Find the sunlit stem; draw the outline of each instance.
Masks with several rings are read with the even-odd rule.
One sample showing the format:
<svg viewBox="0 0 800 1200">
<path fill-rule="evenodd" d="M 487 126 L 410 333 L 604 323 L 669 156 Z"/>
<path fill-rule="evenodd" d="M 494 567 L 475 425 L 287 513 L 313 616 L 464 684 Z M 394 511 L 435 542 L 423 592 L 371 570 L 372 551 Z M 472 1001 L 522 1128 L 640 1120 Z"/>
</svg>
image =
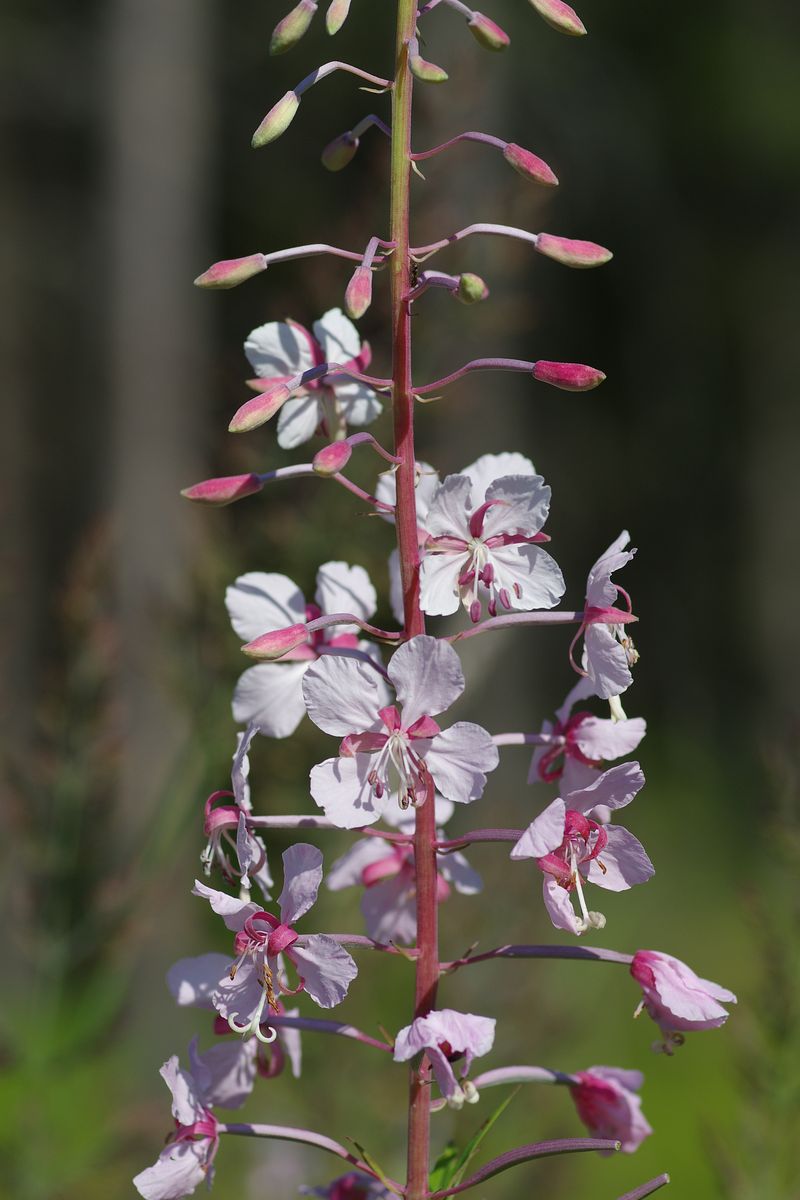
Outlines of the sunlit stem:
<svg viewBox="0 0 800 1200">
<path fill-rule="evenodd" d="M 474 223 L 441 240 L 425 245 L 411 248 L 411 254 L 415 261 L 420 262 L 448 246 L 456 243 L 476 234 L 506 237 L 523 241 L 535 247 L 540 236 L 524 229 L 493 223 Z"/>
</svg>

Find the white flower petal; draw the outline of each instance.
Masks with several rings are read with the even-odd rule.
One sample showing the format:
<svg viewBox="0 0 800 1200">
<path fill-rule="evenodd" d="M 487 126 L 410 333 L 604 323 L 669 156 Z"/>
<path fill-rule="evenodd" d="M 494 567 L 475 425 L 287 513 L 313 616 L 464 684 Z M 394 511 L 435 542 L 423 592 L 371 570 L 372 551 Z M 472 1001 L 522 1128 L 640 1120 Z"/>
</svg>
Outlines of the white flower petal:
<svg viewBox="0 0 800 1200">
<path fill-rule="evenodd" d="M 565 834 L 565 818 L 566 808 L 563 800 L 557 797 L 528 827 L 512 849 L 510 855 L 511 860 L 534 859 L 541 858 L 555 850 L 561 845 Z"/>
<path fill-rule="evenodd" d="M 438 790 L 447 798 L 457 803 L 467 803 L 479 798 L 483 794 L 487 773 L 495 769 L 499 761 L 499 753 L 488 732 L 479 725 L 469 722 L 458 722 L 431 740 L 430 747 L 423 755 Z"/>
<path fill-rule="evenodd" d="M 396 690 L 398 703 L 402 706 L 402 719 L 404 728 L 408 728 L 423 715 L 435 716 L 447 710 L 463 692 L 465 683 L 458 653 L 448 643 L 426 635 L 419 635 L 403 644 L 393 655 L 388 666 L 388 674 Z"/>
<path fill-rule="evenodd" d="M 278 901 L 283 924 L 292 926 L 312 907 L 316 900 L 323 875 L 322 865 L 323 855 L 317 847 L 304 843 L 296 843 L 288 848 L 282 855 L 284 874 L 284 885 Z"/>
<path fill-rule="evenodd" d="M 383 728 L 377 711 L 390 702 L 389 690 L 375 669 L 357 660 L 342 656 L 326 655 L 307 670 L 302 685 L 307 711 L 312 721 L 325 732 L 339 737 L 356 732 L 374 731 Z"/>
<path fill-rule="evenodd" d="M 489 552 L 495 571 L 495 589 L 505 588 L 508 592 L 511 608 L 518 610 L 549 609 L 556 605 L 564 594 L 565 585 L 562 573 L 554 559 L 538 545 L 522 545 L 503 546 Z M 519 589 L 520 595 L 516 594 L 515 585 Z"/>
<path fill-rule="evenodd" d="M 279 446 L 285 449 L 293 449 L 311 439 L 315 434 L 318 426 L 324 418 L 324 411 L 317 391 L 308 394 L 296 396 L 285 402 L 280 411 L 277 424 L 277 439 Z"/>
<path fill-rule="evenodd" d="M 551 490 L 540 476 L 516 475 L 498 479 L 487 489 L 486 501 L 500 501 L 487 511 L 483 525 L 483 537 L 487 538 L 504 533 L 520 533 L 530 537 L 539 532 L 545 523 L 549 512 Z"/>
<path fill-rule="evenodd" d="M 258 377 L 294 376 L 311 368 L 315 364 L 308 336 L 299 327 L 283 322 L 271 322 L 254 329 L 248 336 L 244 345 L 245 354 Z"/>
<path fill-rule="evenodd" d="M 324 361 L 342 365 L 359 356 L 361 349 L 361 339 L 358 329 L 344 314 L 338 306 L 326 312 L 313 326 L 314 336 L 321 346 Z"/>
<path fill-rule="evenodd" d="M 460 473 L 469 476 L 473 486 L 473 495 L 476 507 L 483 503 L 487 490 L 493 482 L 509 475 L 536 475 L 535 468 L 530 459 L 516 452 L 505 452 L 498 454 L 487 454 L 480 457 Z"/>
<path fill-rule="evenodd" d="M 376 392 L 364 384 L 357 381 L 348 381 L 331 385 L 336 397 L 337 403 L 343 417 L 348 425 L 359 426 L 370 424 L 383 412 L 383 406 Z"/>
<path fill-rule="evenodd" d="M 324 810 L 327 817 L 339 828 L 355 828 L 371 824 L 381 818 L 384 806 L 392 799 L 386 796 L 379 802 L 374 795 L 368 778 L 373 766 L 372 755 L 359 754 L 352 758 L 331 758 L 313 767 L 310 773 L 310 790 L 315 803 Z"/>
<path fill-rule="evenodd" d="M 333 939 L 325 935 L 311 935 L 303 940 L 303 944 L 294 944 L 289 954 L 304 982 L 305 990 L 320 1007 L 331 1008 L 341 1002 L 347 994 L 350 982 L 358 975 L 358 969 L 351 955 Z"/>
<path fill-rule="evenodd" d="M 275 738 L 286 738 L 294 732 L 306 713 L 301 682 L 311 662 L 268 663 L 259 664 L 248 669 L 238 679 L 232 699 L 232 709 L 234 720 L 240 723 L 254 723 L 263 735 Z"/>
<path fill-rule="evenodd" d="M 317 573 L 317 584 L 315 598 L 317 604 L 325 615 L 341 612 L 352 613 L 366 621 L 374 614 L 377 607 L 377 594 L 365 569 L 358 565 L 351 566 L 341 561 L 331 561 L 321 565 Z M 342 632 L 355 630 L 355 626 L 337 626 L 331 632 L 331 637 Z"/>
<path fill-rule="evenodd" d="M 465 475 L 450 475 L 445 478 L 435 493 L 427 514 L 425 526 L 431 536 L 451 535 L 469 541 L 471 537 L 469 526 L 469 516 L 477 505 L 472 502 L 472 487 L 469 477 Z"/>
<path fill-rule="evenodd" d="M 420 564 L 420 601 L 423 611 L 429 615 L 451 615 L 457 611 L 460 603 L 460 592 L 458 580 L 470 557 L 468 553 L 445 553 L 425 553 Z"/>
<path fill-rule="evenodd" d="M 225 603 L 234 630 L 243 641 L 251 641 L 265 633 L 304 621 L 305 617 L 305 598 L 295 583 L 284 575 L 264 572 L 250 572 L 237 578 L 234 584 L 226 588 Z"/>
</svg>

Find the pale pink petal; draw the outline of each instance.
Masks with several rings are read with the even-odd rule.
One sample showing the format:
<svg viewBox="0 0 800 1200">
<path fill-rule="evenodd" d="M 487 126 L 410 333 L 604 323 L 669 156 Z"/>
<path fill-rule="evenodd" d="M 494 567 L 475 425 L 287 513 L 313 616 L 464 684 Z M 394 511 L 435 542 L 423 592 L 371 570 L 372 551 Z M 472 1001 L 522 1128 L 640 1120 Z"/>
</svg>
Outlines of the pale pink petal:
<svg viewBox="0 0 800 1200">
<path fill-rule="evenodd" d="M 416 918 L 415 891 L 412 878 L 404 873 L 399 874 L 366 889 L 359 904 L 364 917 L 368 936 L 382 943 L 394 942 L 409 945 L 416 941 Z"/>
<path fill-rule="evenodd" d="M 447 1042 L 453 1051 L 465 1053 L 469 1059 L 489 1053 L 493 1045 L 496 1025 L 495 1019 L 449 1009 L 431 1011 L 399 1031 L 395 1040 L 394 1061 L 408 1061 L 422 1050 L 438 1047 L 441 1042 Z"/>
<path fill-rule="evenodd" d="M 385 797 L 380 801 L 375 797 L 367 777 L 373 768 L 372 755 L 360 754 L 352 758 L 331 758 L 315 766 L 310 773 L 310 792 L 316 803 L 339 828 L 356 828 L 371 824 L 380 819 L 389 798 Z"/>
<path fill-rule="evenodd" d="M 252 1091 L 257 1073 L 256 1058 L 258 1041 L 254 1038 L 220 1041 L 199 1056 L 199 1060 L 208 1073 L 208 1083 L 203 1093 L 206 1104 L 228 1108 L 238 1108 L 248 1099 Z"/>
<path fill-rule="evenodd" d="M 324 418 L 324 411 L 318 397 L 318 391 L 303 395 L 298 395 L 286 401 L 280 410 L 277 425 L 277 442 L 284 449 L 293 449 L 311 439 L 315 434 L 318 426 Z"/>
<path fill-rule="evenodd" d="M 320 319 L 314 322 L 313 329 L 314 336 L 322 349 L 323 361 L 342 365 L 357 357 L 361 350 L 361 339 L 358 329 L 344 314 L 339 307 L 327 311 Z"/>
<path fill-rule="evenodd" d="M 207 1139 L 200 1141 L 181 1141 L 167 1145 L 154 1164 L 135 1176 L 132 1182 L 144 1200 L 179 1200 L 192 1194 L 199 1185 L 206 1182 L 208 1177 L 206 1166 L 209 1144 Z"/>
<path fill-rule="evenodd" d="M 251 902 L 234 898 L 209 887 L 196 879 L 191 893 L 207 900 L 210 904 L 213 911 L 222 917 L 227 928 L 235 932 L 242 930 L 247 917 L 260 910 L 260 906 Z"/>
<path fill-rule="evenodd" d="M 593 859 L 584 867 L 584 873 L 590 882 L 607 890 L 617 892 L 629 889 L 633 885 L 643 883 L 654 875 L 654 868 L 642 845 L 629 831 L 621 827 L 609 825 L 604 828 L 609 841 L 597 859 Z M 606 872 L 600 866 L 601 861 Z"/>
<path fill-rule="evenodd" d="M 383 412 L 383 406 L 377 394 L 371 388 L 360 382 L 350 380 L 331 383 L 331 390 L 335 393 L 337 404 L 347 425 L 359 427 L 371 424 Z"/>
<path fill-rule="evenodd" d="M 437 716 L 451 706 L 464 690 L 465 682 L 458 653 L 448 643 L 422 634 L 406 642 L 393 655 L 388 666 L 388 674 L 396 690 L 398 703 L 402 706 L 402 726 L 407 729 L 423 715 Z"/>
<path fill-rule="evenodd" d="M 278 901 L 281 915 L 281 922 L 292 927 L 315 903 L 323 874 L 322 864 L 324 856 L 317 847 L 304 843 L 296 843 L 287 849 L 282 856 L 284 875 L 284 886 Z"/>
<path fill-rule="evenodd" d="M 237 855 L 241 876 L 241 886 L 249 889 L 252 880 L 256 882 L 266 901 L 271 900 L 271 890 L 273 882 L 269 871 L 264 841 L 248 829 L 245 813 L 240 813 L 236 839 Z"/>
<path fill-rule="evenodd" d="M 345 612 L 352 613 L 366 621 L 372 617 L 377 607 L 377 594 L 365 569 L 357 565 L 352 566 L 340 561 L 333 561 L 322 564 L 317 573 L 317 583 L 315 599 L 323 614 L 329 614 Z M 332 632 L 336 635 L 349 630 L 355 631 L 355 626 L 337 626 Z"/>
<path fill-rule="evenodd" d="M 513 475 L 496 479 L 486 491 L 486 501 L 500 501 L 488 510 L 485 517 L 482 536 L 486 538 L 508 532 L 515 532 L 530 536 L 539 532 L 545 523 L 549 512 L 551 490 L 539 475 Z M 478 496 L 473 492 L 473 500 Z"/>
<path fill-rule="evenodd" d="M 536 474 L 533 463 L 526 457 L 516 452 L 504 452 L 499 454 L 487 454 L 480 457 L 473 463 L 462 470 L 460 474 L 468 476 L 472 484 L 472 495 L 475 507 L 479 507 L 485 500 L 487 491 L 493 482 L 506 476 L 515 475 L 527 476 Z"/>
<path fill-rule="evenodd" d="M 470 558 L 469 553 L 451 553 L 425 553 L 420 564 L 420 603 L 424 612 L 432 616 L 451 615 L 459 609 L 460 601 L 459 578 Z"/>
<path fill-rule="evenodd" d="M 427 515 L 425 525 L 430 535 L 435 537 L 445 535 L 456 536 L 468 542 L 472 536 L 469 529 L 469 515 L 477 505 L 472 503 L 472 485 L 467 475 L 449 475 L 439 486 L 430 505 Z"/>
<path fill-rule="evenodd" d="M 611 760 L 624 756 L 637 748 L 646 733 L 646 721 L 641 718 L 634 718 L 618 721 L 593 717 L 589 717 L 581 721 L 575 732 L 575 742 L 583 754 L 592 759 Z"/>
<path fill-rule="evenodd" d="M 558 565 L 549 553 L 536 545 L 513 545 L 491 549 L 489 558 L 495 569 L 495 590 L 503 588 L 508 592 L 511 608 L 518 610 L 546 609 L 554 607 L 564 594 L 565 585 L 562 573 Z"/>
<path fill-rule="evenodd" d="M 245 353 L 257 377 L 270 378 L 281 376 L 295 376 L 312 367 L 314 363 L 308 338 L 298 327 L 282 322 L 270 322 L 255 329 L 250 333 L 244 345 Z"/>
<path fill-rule="evenodd" d="M 457 722 L 431 740 L 429 748 L 425 752 L 419 743 L 420 751 L 439 791 L 448 799 L 457 803 L 467 803 L 479 798 L 483 793 L 486 782 L 486 775 L 498 765 L 499 753 L 487 731 L 480 726 L 471 722 Z"/>
<path fill-rule="evenodd" d="M 464 855 L 459 852 L 455 852 L 439 858 L 439 872 L 447 881 L 452 883 L 458 893 L 466 895 L 476 894 L 482 891 L 483 883 L 479 874 L 473 869 Z"/>
<path fill-rule="evenodd" d="M 361 886 L 363 882 L 363 872 L 365 868 L 392 855 L 391 845 L 379 838 L 371 837 L 356 841 L 353 846 L 332 864 L 326 875 L 326 885 L 329 890 L 336 891 L 352 886 Z"/>
<path fill-rule="evenodd" d="M 580 677 L 577 683 L 572 687 L 560 708 L 556 710 L 556 717 L 560 723 L 565 724 L 569 717 L 574 706 L 580 701 L 595 695 L 593 682 L 586 677 Z"/>
<path fill-rule="evenodd" d="M 302 685 L 307 711 L 312 721 L 325 732 L 340 737 L 356 732 L 377 731 L 383 728 L 377 711 L 391 702 L 388 689 L 374 669 L 356 660 L 341 656 L 328 655 L 312 665 L 306 672 Z"/>
<path fill-rule="evenodd" d="M 640 1097 L 623 1083 L 621 1077 L 641 1077 L 639 1072 L 616 1071 L 612 1068 L 592 1068 L 588 1071 L 576 1073 L 577 1084 L 570 1089 L 579 1116 L 592 1136 L 617 1140 L 621 1145 L 622 1152 L 634 1153 L 644 1139 L 652 1133 L 652 1129 L 642 1113 Z"/>
<path fill-rule="evenodd" d="M 235 721 L 253 723 L 263 735 L 275 738 L 284 738 L 292 735 L 306 714 L 302 688 L 303 677 L 310 662 L 260 663 L 246 670 L 238 679 L 232 699 L 232 712 Z"/>
<path fill-rule="evenodd" d="M 591 1066 L 587 1073 L 617 1083 L 626 1090 L 636 1092 L 640 1091 L 644 1083 L 644 1075 L 640 1070 L 624 1069 L 611 1066 Z"/>
<path fill-rule="evenodd" d="M 168 989 L 179 1006 L 191 1006 L 209 1009 L 214 1007 L 211 995 L 221 979 L 230 972 L 231 956 L 215 953 L 209 953 L 199 956 L 180 959 L 170 967 L 166 975 Z"/>
<path fill-rule="evenodd" d="M 586 599 L 587 606 L 602 607 L 613 605 L 617 596 L 617 588 L 610 579 L 611 574 L 625 565 L 634 557 L 635 550 L 624 551 L 630 540 L 630 535 L 624 530 L 593 565 L 588 575 Z"/>
<path fill-rule="evenodd" d="M 555 850 L 561 845 L 565 835 L 565 802 L 557 797 L 528 827 L 512 849 L 510 855 L 511 860 L 534 859 L 541 858 Z"/>
<path fill-rule="evenodd" d="M 554 927 L 576 934 L 580 934 L 581 930 L 568 892 L 550 877 L 546 876 L 543 880 L 543 899 L 549 916 Z"/>
<path fill-rule="evenodd" d="M 629 668 L 627 655 L 623 647 L 606 624 L 600 623 L 592 623 L 586 627 L 584 634 L 584 667 L 593 683 L 598 696 L 607 699 L 622 693 L 632 684 L 632 675 Z"/>
<path fill-rule="evenodd" d="M 164 1080 L 172 1095 L 172 1115 L 180 1124 L 189 1125 L 203 1118 L 205 1106 L 197 1088 L 196 1082 L 191 1074 L 181 1068 L 177 1055 L 172 1055 L 161 1067 L 159 1073 Z"/>
<path fill-rule="evenodd" d="M 586 814 L 590 813 L 596 806 L 603 806 L 613 811 L 626 806 L 632 801 L 644 785 L 645 778 L 638 762 L 630 762 L 617 765 L 605 771 L 589 786 L 577 792 L 565 793 L 564 797 L 567 808 Z"/>
<path fill-rule="evenodd" d="M 289 578 L 281 574 L 260 572 L 250 572 L 239 577 L 226 591 L 225 602 L 233 628 L 243 641 L 248 642 L 269 631 L 273 631 L 305 620 L 305 600 L 301 591 Z"/>
<path fill-rule="evenodd" d="M 293 945 L 288 953 L 304 983 L 305 990 L 321 1008 L 331 1008 L 341 1002 L 347 993 L 350 982 L 357 976 L 358 969 L 351 955 L 333 939 L 325 935 L 312 935 Z"/>
<path fill-rule="evenodd" d="M 248 723 L 248 728 L 243 732 L 237 734 L 237 747 L 232 760 L 231 782 L 236 804 L 241 808 L 248 810 L 251 808 L 250 799 L 250 791 L 248 781 L 250 766 L 248 753 L 251 742 L 258 731 L 256 726 Z"/>
<path fill-rule="evenodd" d="M 560 790 L 565 793 L 582 790 L 591 786 L 599 776 L 600 771 L 583 763 L 571 756 L 566 756 L 560 783 Z M 595 814 L 594 819 L 600 820 L 599 815 Z"/>
<path fill-rule="evenodd" d="M 279 1038 L 289 1058 L 293 1078 L 299 1078 L 301 1074 L 302 1062 L 302 1047 L 300 1031 L 290 1027 L 280 1027 L 279 1032 Z M 285 1015 L 289 1017 L 299 1017 L 299 1008 L 286 1010 Z"/>
<path fill-rule="evenodd" d="M 226 1020 L 231 1018 L 240 1025 L 248 1024 L 262 1000 L 263 989 L 259 977 L 259 973 L 252 960 L 248 958 L 238 968 L 233 979 L 227 974 L 220 979 L 212 994 L 214 1007 Z"/>
<path fill-rule="evenodd" d="M 417 523 L 420 528 L 426 528 L 426 519 L 430 504 L 439 486 L 440 481 L 438 474 L 430 464 L 418 461 L 416 465 L 416 480 L 415 495 Z M 376 498 L 387 504 L 394 506 L 396 502 L 396 484 L 395 469 L 381 473 L 378 479 L 375 492 Z M 394 520 L 390 515 L 385 519 Z"/>
</svg>

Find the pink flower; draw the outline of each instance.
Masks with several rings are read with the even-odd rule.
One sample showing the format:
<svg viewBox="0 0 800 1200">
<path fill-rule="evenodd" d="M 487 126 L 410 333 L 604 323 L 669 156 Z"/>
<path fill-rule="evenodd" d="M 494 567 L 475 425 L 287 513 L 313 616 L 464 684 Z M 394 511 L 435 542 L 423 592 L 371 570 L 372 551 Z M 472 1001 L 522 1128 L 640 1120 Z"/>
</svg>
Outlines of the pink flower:
<svg viewBox="0 0 800 1200">
<path fill-rule="evenodd" d="M 362 343 L 357 329 L 337 307 L 327 312 L 313 326 L 313 333 L 295 322 L 271 322 L 251 331 L 245 343 L 245 353 L 258 378 L 271 384 L 291 379 L 309 369 L 327 362 L 363 372 L 369 364 L 371 355 L 368 344 Z M 375 391 L 359 382 L 341 378 L 330 382 L 312 381 L 283 404 L 278 420 L 277 439 L 281 448 L 290 449 L 310 440 L 319 427 L 328 441 L 344 435 L 348 425 L 362 426 L 371 423 L 383 410 Z"/>
<path fill-rule="evenodd" d="M 575 791 L 589 785 L 596 779 L 603 762 L 621 757 L 636 749 L 646 733 L 646 723 L 643 718 L 603 719 L 586 710 L 571 712 L 577 701 L 596 695 L 593 682 L 583 677 L 572 689 L 556 713 L 555 723 L 544 721 L 539 732 L 542 743 L 534 750 L 528 778 L 528 783 L 561 781 L 561 789 L 565 792 Z"/>
<path fill-rule="evenodd" d="M 206 1056 L 197 1056 L 195 1041 L 190 1050 L 195 1074 L 182 1070 L 177 1056 L 172 1056 L 159 1070 L 172 1095 L 172 1112 L 175 1122 L 175 1129 L 155 1163 L 134 1177 L 133 1183 L 145 1200 L 178 1200 L 193 1193 L 198 1184 L 211 1181 L 213 1174 L 213 1162 L 218 1146 L 217 1121 L 209 1106 L 217 1101 L 215 1068 L 217 1064 Z"/>
<path fill-rule="evenodd" d="M 570 658 L 578 673 L 587 676 L 592 682 L 597 695 L 607 699 L 618 696 L 628 688 L 632 682 L 630 667 L 638 661 L 638 655 L 624 625 L 637 619 L 632 613 L 631 601 L 627 592 L 611 580 L 612 573 L 624 566 L 634 557 L 636 550 L 625 551 L 631 536 L 624 530 L 616 540 L 595 563 L 589 572 L 583 621 L 570 647 Z M 576 666 L 573 656 L 574 648 L 582 633 L 584 637 L 582 668 Z M 616 607 L 618 594 L 622 595 L 626 604 L 626 610 Z"/>
<path fill-rule="evenodd" d="M 272 879 L 269 872 L 265 846 L 261 838 L 247 828 L 247 815 L 251 810 L 249 783 L 249 746 L 258 729 L 256 725 L 250 725 L 244 733 L 237 734 L 237 748 L 234 755 L 231 775 L 232 791 L 218 791 L 209 796 L 205 806 L 204 829 L 208 842 L 201 856 L 205 875 L 210 875 L 212 865 L 216 862 L 228 883 L 238 879 L 241 888 L 249 890 L 254 879 L 267 902 L 271 897 Z M 219 800 L 229 797 L 234 798 L 234 805 L 218 804 Z M 230 853 L 232 849 L 236 854 L 238 869 L 232 863 Z"/>
<path fill-rule="evenodd" d="M 428 636 L 418 636 L 405 643 L 393 655 L 387 670 L 400 707 L 391 704 L 388 689 L 377 673 L 352 659 L 327 656 L 308 670 L 302 684 L 309 717 L 323 731 L 343 738 L 338 756 L 315 766 L 310 775 L 312 797 L 334 823 L 343 829 L 373 824 L 389 806 L 392 792 L 397 790 L 401 807 L 432 801 L 435 786 L 445 798 L 465 804 L 482 796 L 487 774 L 498 765 L 498 752 L 486 730 L 470 722 L 458 722 L 443 732 L 433 718 L 448 708 L 461 694 L 465 685 L 458 655 L 449 644 Z"/>
<path fill-rule="evenodd" d="M 654 1048 L 671 1054 L 675 1046 L 683 1044 L 683 1032 L 716 1028 L 725 1023 L 729 1015 L 722 1003 L 737 1003 L 737 998 L 732 992 L 710 981 L 697 976 L 685 963 L 669 955 L 657 951 L 639 950 L 634 956 L 630 969 L 632 975 L 642 988 L 643 996 L 636 1015 L 644 1008 L 659 1027 L 664 1035 L 664 1044 L 656 1044 Z"/>
<path fill-rule="evenodd" d="M 300 842 L 283 853 L 284 887 L 279 899 L 280 919 L 264 911 L 257 904 L 231 898 L 196 881 L 193 893 L 206 899 L 235 934 L 234 950 L 237 957 L 228 974 L 221 978 L 210 994 L 212 1002 L 234 1032 L 255 1035 L 260 1041 L 273 1042 L 276 1036 L 274 1029 L 265 1035 L 260 1024 L 268 1022 L 269 1008 L 275 1011 L 277 993 L 293 994 L 304 989 L 322 1008 L 330 1008 L 341 1002 L 357 972 L 356 964 L 348 952 L 333 939 L 325 935 L 299 935 L 293 925 L 314 905 L 322 879 L 322 853 L 315 847 Z M 298 971 L 299 983 L 295 988 L 290 988 L 282 968 L 282 957 L 288 959 Z"/>
<path fill-rule="evenodd" d="M 318 570 L 314 604 L 308 604 L 298 586 L 283 574 L 251 572 L 239 577 L 226 591 L 226 605 L 234 630 L 244 641 L 249 642 L 268 632 L 307 622 L 323 614 L 347 612 L 368 621 L 377 607 L 376 592 L 365 569 L 334 560 L 324 564 Z M 233 717 L 239 723 L 255 723 L 265 736 L 284 738 L 293 733 L 305 714 L 301 682 L 307 668 L 323 654 L 360 650 L 377 655 L 375 648 L 357 638 L 354 626 L 334 626 L 314 633 L 310 641 L 285 655 L 279 662 L 262 663 L 248 669 L 240 676 L 233 695 Z"/>
<path fill-rule="evenodd" d="M 604 1066 L 596 1066 L 574 1075 L 578 1083 L 570 1089 L 579 1117 L 592 1136 L 620 1141 L 622 1152 L 633 1153 L 653 1131 L 641 1110 L 641 1099 L 637 1093 L 645 1080 L 641 1072 Z M 614 1151 L 606 1151 L 602 1154 L 610 1154 Z"/>
<path fill-rule="evenodd" d="M 375 836 L 358 841 L 332 865 L 326 880 L 328 888 L 335 891 L 352 886 L 361 886 L 365 889 L 360 904 L 369 936 L 378 941 L 411 944 L 416 941 L 416 894 L 413 845 L 394 843 Z M 481 877 L 472 869 L 462 853 L 439 854 L 438 894 L 439 903 L 449 898 L 451 885 L 461 894 L 474 895 L 482 889 Z M 388 806 L 382 819 L 404 832 L 413 833 L 414 817 L 396 807 Z M 436 803 L 437 826 L 442 826 L 453 812 L 453 804 L 437 796 Z"/>
<path fill-rule="evenodd" d="M 477 1088 L 466 1080 L 473 1059 L 489 1052 L 493 1046 L 496 1020 L 448 1009 L 430 1012 L 399 1031 L 395 1040 L 394 1057 L 396 1062 L 408 1061 L 421 1051 L 426 1051 L 441 1092 L 450 1107 L 461 1108 L 465 1102 L 474 1103 L 478 1098 Z M 460 1071 L 461 1083 L 457 1081 L 452 1065 L 464 1057 Z"/>
<path fill-rule="evenodd" d="M 607 771 L 588 787 L 556 799 L 534 820 L 511 851 L 511 860 L 534 859 L 544 875 L 543 892 L 544 902 L 554 927 L 580 935 L 590 928 L 603 928 L 606 919 L 601 913 L 588 911 L 583 892 L 583 880 L 616 893 L 644 882 L 654 874 L 654 869 L 644 849 L 636 838 L 624 828 L 607 824 L 611 811 L 628 805 L 645 783 L 638 762 L 622 764 Z M 576 916 L 570 897 L 573 891 L 578 897 L 581 915 Z"/>
</svg>

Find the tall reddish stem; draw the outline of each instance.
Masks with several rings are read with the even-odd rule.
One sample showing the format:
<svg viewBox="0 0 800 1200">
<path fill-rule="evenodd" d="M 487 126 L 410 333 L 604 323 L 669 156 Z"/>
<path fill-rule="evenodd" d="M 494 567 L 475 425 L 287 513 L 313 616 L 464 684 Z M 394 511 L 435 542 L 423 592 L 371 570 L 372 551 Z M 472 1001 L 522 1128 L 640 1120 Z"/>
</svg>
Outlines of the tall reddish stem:
<svg viewBox="0 0 800 1200">
<path fill-rule="evenodd" d="M 420 605 L 418 539 L 415 492 L 414 407 L 411 366 L 411 322 L 407 297 L 411 287 L 410 219 L 412 78 L 408 63 L 408 44 L 416 30 L 416 0 L 398 0 L 395 70 L 392 112 L 391 183 L 391 240 L 396 245 L 391 259 L 393 364 L 393 404 L 395 453 L 401 460 L 396 476 L 397 495 L 395 517 L 404 603 L 405 635 L 410 638 L 425 632 L 425 621 Z M 416 811 L 415 842 L 417 941 L 414 1018 L 426 1015 L 435 1006 L 439 971 L 438 957 L 436 835 L 433 795 Z M 427 1196 L 430 1164 L 430 1136 L 431 1068 L 426 1056 L 418 1068 L 411 1071 L 408 1122 L 407 1200 L 422 1200 Z"/>
</svg>

